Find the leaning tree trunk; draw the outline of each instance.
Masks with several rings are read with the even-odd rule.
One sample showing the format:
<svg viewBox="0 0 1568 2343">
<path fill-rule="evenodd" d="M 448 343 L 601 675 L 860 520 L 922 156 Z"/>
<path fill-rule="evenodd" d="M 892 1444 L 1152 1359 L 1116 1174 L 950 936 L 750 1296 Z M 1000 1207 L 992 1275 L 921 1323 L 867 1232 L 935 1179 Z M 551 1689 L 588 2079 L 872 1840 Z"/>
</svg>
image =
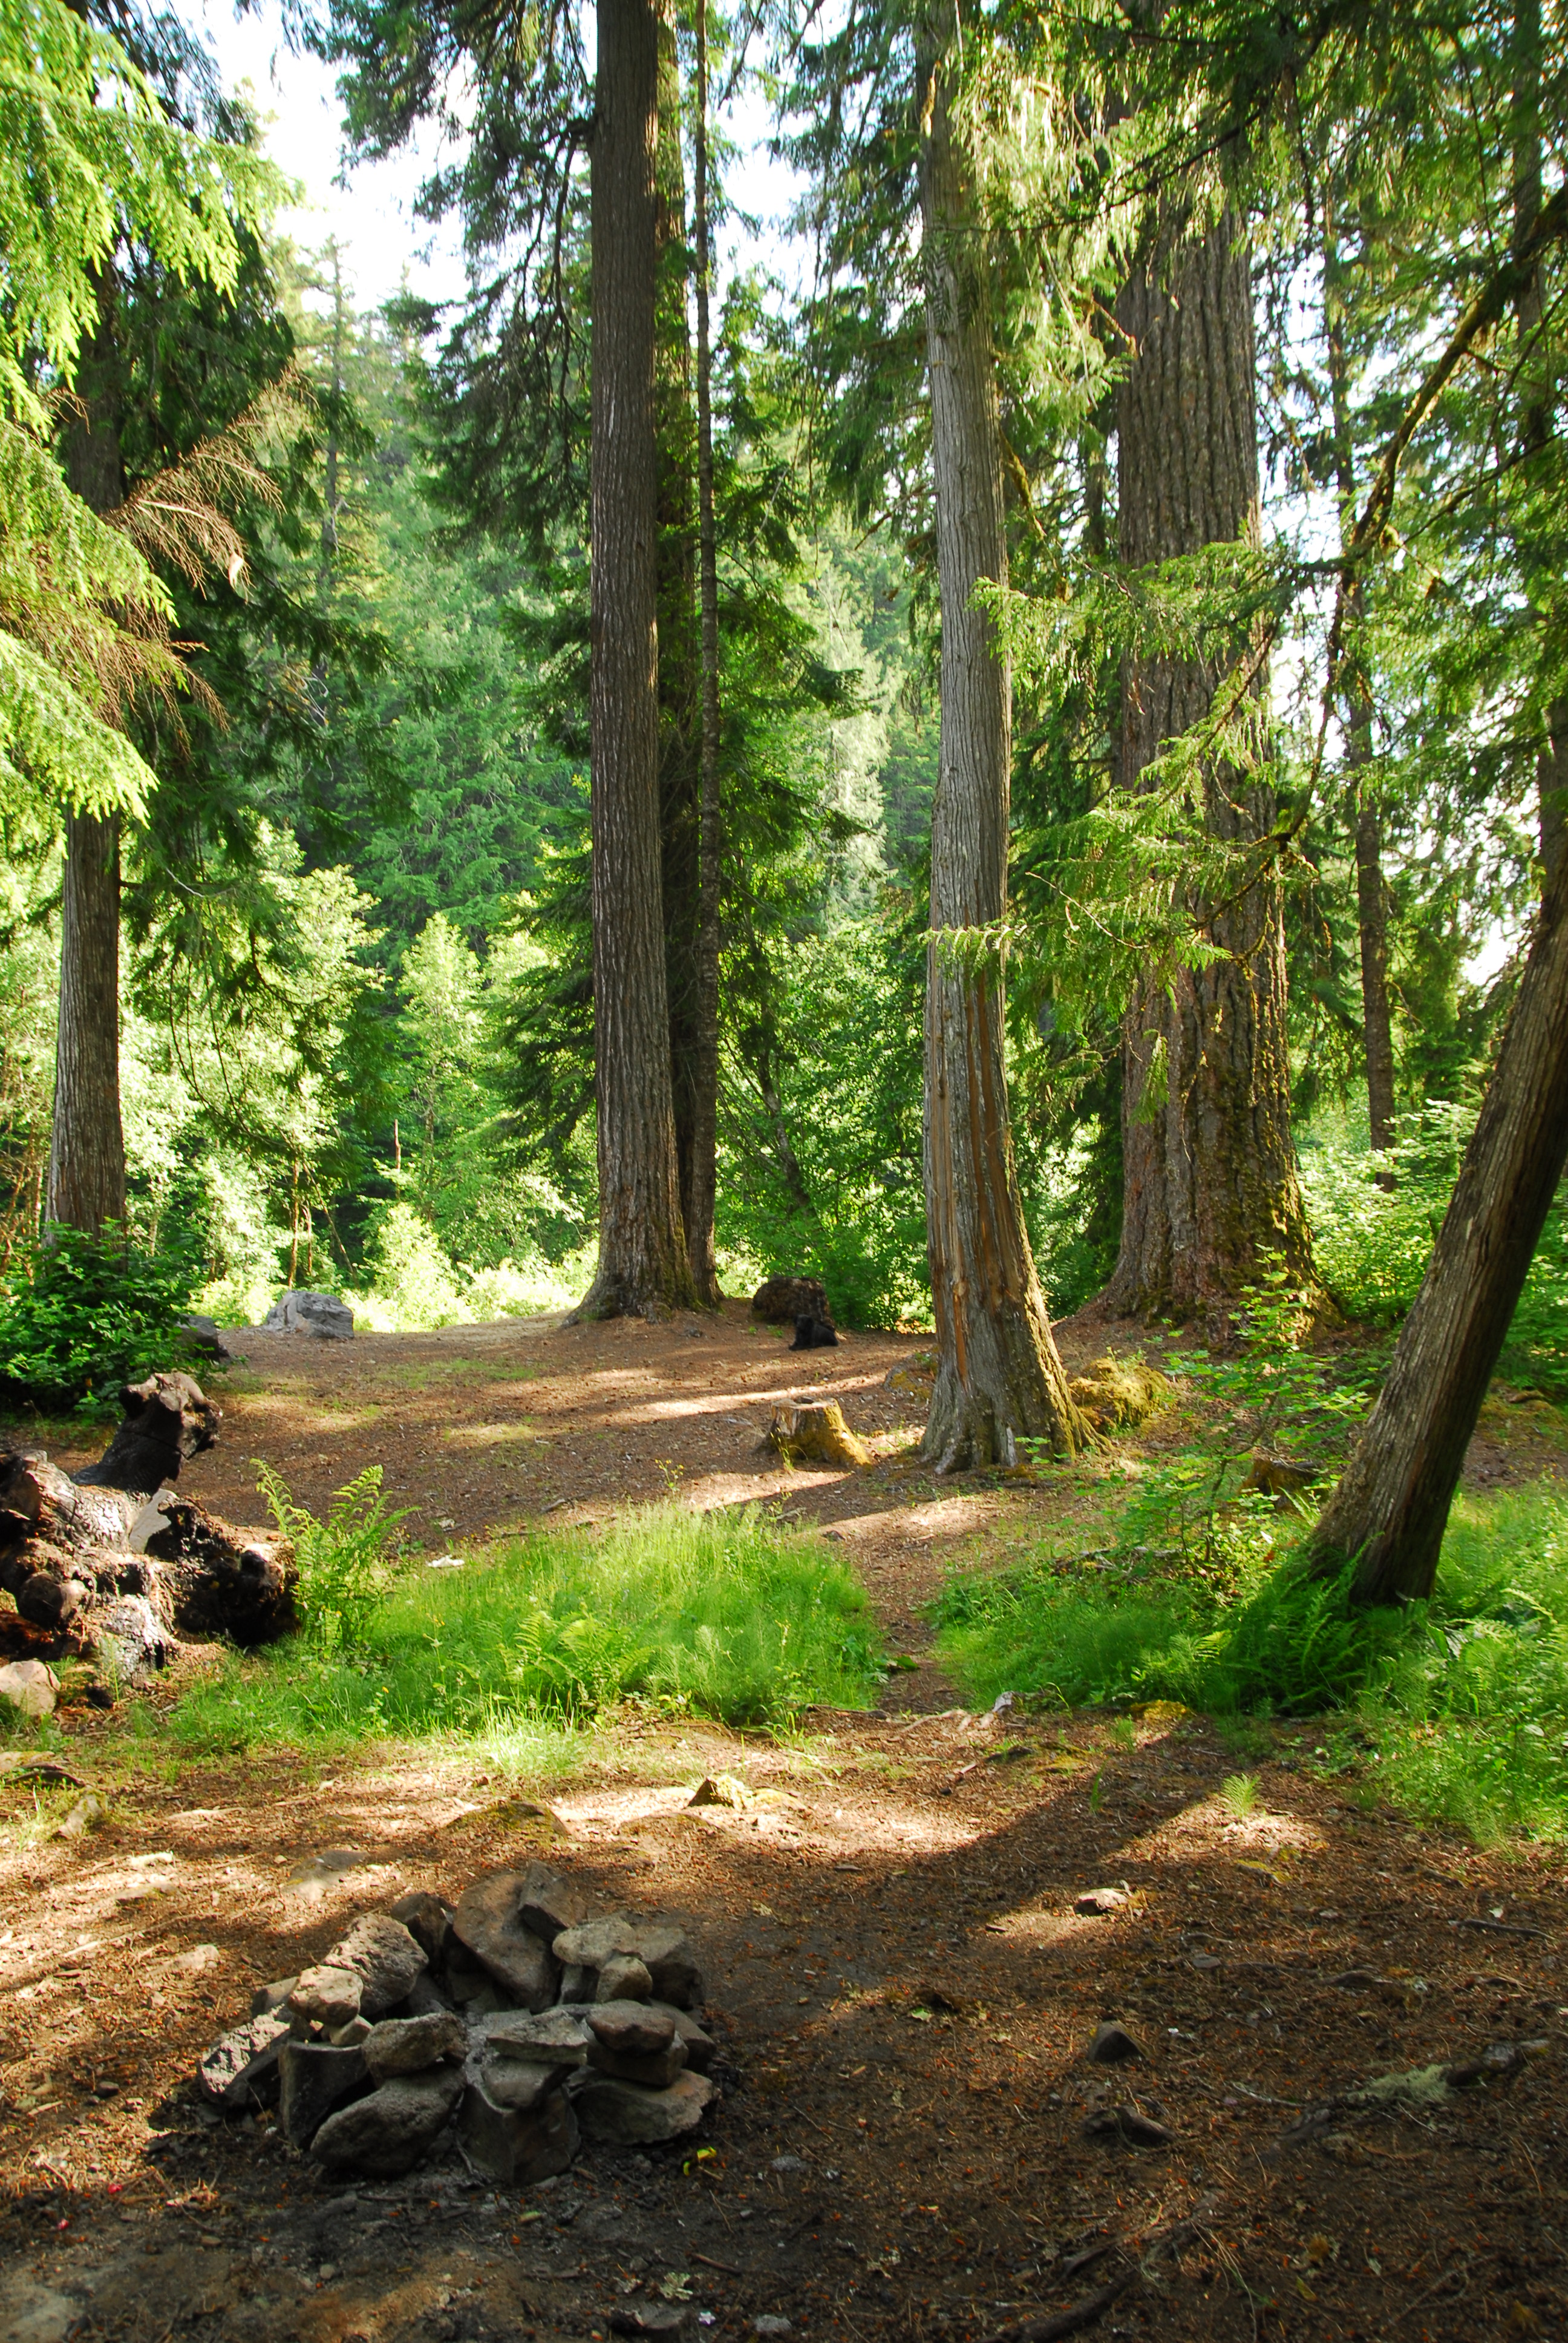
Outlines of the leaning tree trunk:
<svg viewBox="0 0 1568 2343">
<path fill-rule="evenodd" d="M 1516 0 L 1513 35 L 1512 196 L 1515 247 L 1532 232 L 1541 209 L 1543 189 L 1541 93 L 1542 31 L 1540 0 Z M 1543 268 L 1539 263 L 1528 276 L 1515 301 L 1523 407 L 1520 459 L 1536 469 L 1550 454 L 1554 430 L 1552 353 L 1546 338 Z M 1546 708 L 1543 741 L 1537 756 L 1538 832 L 1543 890 L 1550 888 L 1562 860 L 1568 826 L 1568 697 L 1554 695 Z M 1553 630 L 1550 606 L 1536 610 L 1537 624 L 1549 639 Z M 1558 565 L 1550 548 L 1543 563 L 1553 588 L 1558 583 Z"/>
<path fill-rule="evenodd" d="M 941 636 L 940 776 L 933 813 L 930 921 L 933 930 L 980 930 L 1000 920 L 1005 902 L 1011 751 L 1010 668 L 991 618 L 972 607 L 977 586 L 1007 578 L 1000 437 L 990 329 L 987 263 L 967 167 L 949 116 L 951 13 L 945 11 L 941 42 L 932 40 L 929 125 L 921 157 L 922 219 Z M 994 968 L 963 969 L 934 940 L 926 970 L 924 1148 L 930 1259 L 939 1363 L 922 1453 L 943 1472 L 1011 1458 L 1017 1436 L 1039 1437 L 1071 1453 L 1082 1430 L 1058 1357 L 1023 1220 L 1008 1112 L 1002 980 Z"/>
<path fill-rule="evenodd" d="M 1221 904 L 1192 903 L 1193 919 L 1225 957 L 1137 993 L 1124 1022 L 1124 1210 L 1121 1254 L 1105 1301 L 1125 1315 L 1228 1315 L 1273 1255 L 1300 1284 L 1311 1282 L 1310 1242 L 1291 1137 L 1282 900 L 1271 870 Z M 1119 311 L 1133 356 L 1118 413 L 1121 559 L 1135 568 L 1259 533 L 1251 267 L 1229 214 L 1200 239 L 1164 235 L 1125 287 Z M 1124 663 L 1120 768 L 1122 785 L 1132 789 L 1162 747 L 1205 716 L 1221 675 L 1217 665 L 1161 656 L 1131 657 Z M 1239 773 L 1214 771 L 1206 776 L 1204 817 L 1211 834 L 1243 848 L 1265 836 L 1276 815 L 1272 794 Z"/>
<path fill-rule="evenodd" d="M 66 817 L 55 1099 L 45 1219 L 96 1234 L 106 1223 L 123 1228 L 126 1209 L 126 1181 L 119 1074 L 120 830 L 117 817 L 78 813 Z M 80 406 L 65 436 L 63 453 L 68 484 L 97 513 L 108 512 L 125 500 L 125 479 L 118 429 L 117 371 L 112 281 L 101 281 L 99 317 L 79 374 Z"/>
<path fill-rule="evenodd" d="M 699 1299 L 717 1304 L 720 1298 L 715 1254 L 719 1023 L 720 846 L 718 595 L 711 387 L 709 166 L 708 131 L 707 0 L 698 0 L 695 162 L 698 455 L 700 638 L 700 732 L 692 1139 L 689 1175 L 683 1184 L 687 1239 L 693 1278 Z"/>
<path fill-rule="evenodd" d="M 1367 1604 L 1421 1599 L 1432 1593 L 1443 1531 L 1468 1445 L 1568 1155 L 1568 865 L 1560 865 L 1545 899 L 1492 1079 L 1420 1292 L 1396 1342 L 1389 1375 L 1337 1489 L 1312 1536 L 1311 1554 L 1317 1575 L 1332 1575 L 1353 1561 L 1355 1595 Z"/>
<path fill-rule="evenodd" d="M 671 1091 L 659 858 L 657 598 L 658 463 L 654 418 L 656 256 L 654 172 L 658 130 L 658 25 L 648 0 L 602 0 L 598 17 L 598 65 L 591 151 L 590 229 L 592 241 L 590 675 L 592 900 L 599 1213 L 599 1265 L 578 1317 L 646 1313 L 694 1300 L 681 1226 Z"/>
</svg>

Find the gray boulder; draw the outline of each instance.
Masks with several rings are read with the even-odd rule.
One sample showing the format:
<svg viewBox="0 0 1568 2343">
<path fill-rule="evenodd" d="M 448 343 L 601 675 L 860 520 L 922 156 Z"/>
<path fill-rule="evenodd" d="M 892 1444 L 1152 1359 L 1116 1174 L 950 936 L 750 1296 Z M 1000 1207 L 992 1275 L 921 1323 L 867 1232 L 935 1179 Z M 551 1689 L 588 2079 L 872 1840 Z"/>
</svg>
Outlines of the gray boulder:
<svg viewBox="0 0 1568 2343">
<path fill-rule="evenodd" d="M 357 1971 L 337 1964 L 325 1964 L 307 1968 L 299 1975 L 286 1998 L 293 2014 L 307 2022 L 334 2027 L 344 2026 L 361 2013 L 364 1982 Z"/>
<path fill-rule="evenodd" d="M 607 2001 L 591 2007 L 586 2014 L 586 2024 L 599 2046 L 617 2056 L 656 2056 L 668 2049 L 678 2032 L 675 2011 L 661 2010 L 641 2001 Z"/>
<path fill-rule="evenodd" d="M 595 2000 L 603 2003 L 621 2002 L 633 2004 L 651 2000 L 654 1992 L 651 1972 L 641 1959 L 632 1954 L 615 1954 L 598 1971 Z"/>
<path fill-rule="evenodd" d="M 581 2066 L 587 2060 L 592 2038 L 578 2016 L 563 2008 L 553 2008 L 538 2014 L 506 2012 L 480 2016 L 470 2027 L 470 2042 L 475 2048 L 491 2051 L 499 2057 L 547 2063 L 560 2062 L 567 2066 Z"/>
<path fill-rule="evenodd" d="M 528 1875 L 504 1871 L 491 1874 L 474 1883 L 459 1899 L 452 1922 L 453 1932 L 504 1992 L 528 2011 L 541 2011 L 556 2000 L 560 1972 L 546 1941 L 522 1922 L 521 1906 L 528 1886 Z"/>
<path fill-rule="evenodd" d="M 495 2096 L 487 2074 L 467 2079 L 457 2120 L 457 2140 L 471 2165 L 503 2187 L 525 2187 L 567 2170 L 577 2152 L 580 2134 L 574 2112 L 562 2091 L 552 2092 L 528 2109 L 508 2105 Z"/>
<path fill-rule="evenodd" d="M 388 1907 L 390 1916 L 405 1926 L 431 1962 L 439 1963 L 447 1946 L 452 1912 L 440 1896 L 429 1891 L 416 1891 L 402 1897 Z"/>
<path fill-rule="evenodd" d="M 596 2076 L 576 2096 L 573 2107 L 585 2136 L 604 2145 L 630 2147 L 662 2143 L 683 2136 L 696 2128 L 714 2097 L 714 2086 L 705 2077 L 688 2071 L 680 2073 L 668 2088 L 654 2089 L 608 2076 Z"/>
<path fill-rule="evenodd" d="M 287 2016 L 270 2011 L 255 2016 L 250 2021 L 222 2037 L 203 2056 L 197 2069 L 197 2084 L 207 2100 L 226 2110 L 241 2110 L 271 2095 L 276 2089 L 280 2052 L 289 2035 Z"/>
<path fill-rule="evenodd" d="M 436 2066 L 423 2073 L 398 2077 L 329 2117 L 316 2134 L 312 2146 L 315 2156 L 333 2169 L 350 2169 L 373 2177 L 397 2177 L 407 2172 L 427 2154 L 447 2123 L 464 2089 L 462 2071 L 455 2066 Z"/>
<path fill-rule="evenodd" d="M 405 1926 L 384 1911 L 361 1915 L 325 1956 L 325 1966 L 355 1970 L 361 1979 L 360 2011 L 374 2021 L 405 1999 L 417 1976 L 427 1967 L 427 1956 Z"/>
<path fill-rule="evenodd" d="M 351 1339 L 354 1332 L 353 1312 L 337 1296 L 316 1291 L 286 1289 L 277 1297 L 262 1323 L 261 1331 L 299 1334 L 320 1340 Z"/>
<path fill-rule="evenodd" d="M 445 2012 L 382 2021 L 368 2030 L 361 2046 L 371 2078 L 378 2085 L 397 2076 L 421 2072 L 444 2060 L 461 2060 L 467 2052 L 467 2033 L 461 2020 L 454 2014 Z"/>
</svg>

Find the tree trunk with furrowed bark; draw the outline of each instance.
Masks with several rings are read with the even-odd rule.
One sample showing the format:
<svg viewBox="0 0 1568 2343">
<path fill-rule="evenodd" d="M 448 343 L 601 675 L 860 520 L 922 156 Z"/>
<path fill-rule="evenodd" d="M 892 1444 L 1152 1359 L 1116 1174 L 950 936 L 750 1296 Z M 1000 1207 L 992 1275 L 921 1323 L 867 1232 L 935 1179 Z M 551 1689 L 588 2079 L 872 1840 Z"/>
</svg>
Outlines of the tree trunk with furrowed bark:
<svg viewBox="0 0 1568 2343">
<path fill-rule="evenodd" d="M 655 166 L 658 130 L 658 23 L 649 0 L 601 0 L 590 193 L 592 269 L 590 727 L 593 952 L 600 1256 L 595 1279 L 577 1314 L 595 1318 L 648 1313 L 694 1301 L 681 1220 L 672 1101 L 659 848 L 657 583 L 658 471 L 654 387 L 656 275 Z"/>
<path fill-rule="evenodd" d="M 1105 1299 L 1119 1312 L 1146 1317 L 1214 1314 L 1223 1320 L 1274 1256 L 1300 1284 L 1311 1282 L 1310 1242 L 1291 1137 L 1282 902 L 1279 881 L 1267 871 L 1223 904 L 1192 902 L 1194 922 L 1225 955 L 1200 970 L 1178 970 L 1169 987 L 1151 982 L 1133 999 L 1125 1021 L 1123 1049 L 1124 1212 L 1121 1254 Z M 1118 415 L 1121 558 L 1135 568 L 1257 534 L 1259 524 L 1251 278 L 1237 221 L 1228 215 L 1200 238 L 1164 233 L 1123 289 L 1119 313 L 1133 354 Z M 1123 668 L 1120 783 L 1132 789 L 1163 746 L 1205 716 L 1221 677 L 1215 664 L 1162 655 L 1129 657 Z M 1217 770 L 1205 776 L 1203 817 L 1211 834 L 1243 847 L 1264 837 L 1276 817 L 1272 794 L 1244 775 Z"/>
<path fill-rule="evenodd" d="M 968 169 L 949 114 L 951 10 L 928 25 L 932 86 L 920 173 L 941 635 L 940 776 L 933 813 L 930 922 L 934 930 L 981 929 L 1000 920 L 1005 904 L 1011 753 L 1010 669 L 991 619 L 970 606 L 977 585 L 1007 578 L 1000 437 L 992 354 L 986 255 Z M 1000 970 L 965 970 L 933 942 L 926 972 L 924 1148 L 930 1259 L 939 1363 L 922 1453 L 942 1471 L 1013 1459 L 1018 1437 L 1037 1437 L 1071 1453 L 1082 1431 L 1058 1358 L 1024 1224 L 1013 1154 L 1005 1069 L 1003 989 Z"/>
</svg>

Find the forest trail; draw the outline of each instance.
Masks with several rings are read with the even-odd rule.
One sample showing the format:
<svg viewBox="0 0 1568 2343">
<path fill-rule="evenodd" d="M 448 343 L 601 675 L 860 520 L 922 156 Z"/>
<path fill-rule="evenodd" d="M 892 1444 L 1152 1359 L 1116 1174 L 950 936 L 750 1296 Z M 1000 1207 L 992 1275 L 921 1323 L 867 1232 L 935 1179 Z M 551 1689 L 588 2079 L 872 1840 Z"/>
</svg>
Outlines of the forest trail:
<svg viewBox="0 0 1568 2343">
<path fill-rule="evenodd" d="M 9 2343 L 107 2337 L 131 2343 L 443 2343 L 604 2338 L 675 2302 L 721 2343 L 784 2318 L 796 2343 L 975 2343 L 1120 2285 L 1093 2332 L 1191 2338 L 1464 2338 L 1568 2333 L 1563 2233 L 1564 1876 L 1560 1853 L 1493 1853 L 1376 1806 L 1308 1765 L 1314 1728 L 1281 1728 L 1243 1758 L 1201 1718 L 1154 1712 L 1135 1724 L 1091 1714 L 1016 1725 L 966 1713 L 930 1664 L 891 1680 L 881 1715 L 814 1711 L 791 1738 L 654 1721 L 608 1732 L 550 1796 L 559 1825 L 529 1819 L 508 1778 L 470 1745 L 189 1762 L 118 1717 L 72 1729 L 68 1762 L 109 1807 L 103 1828 L 71 1841 L 47 1835 L 79 1790 L 0 1784 L 12 1825 L 0 1876 L 0 2335 Z M 259 1520 L 246 1458 L 264 1455 L 310 1505 L 374 1461 L 429 1553 L 547 1517 L 581 1522 L 670 1486 L 705 1504 L 765 1498 L 839 1536 L 899 1644 L 930 1640 L 917 1613 L 953 1559 L 998 1560 L 1130 1470 L 1161 1429 L 1050 1487 L 934 1483 L 907 1463 L 921 1403 L 885 1380 L 924 1347 L 919 1337 L 859 1336 L 801 1357 L 732 1304 L 718 1327 L 527 1324 L 316 1347 L 249 1338 L 249 1364 L 223 1384 L 224 1443 L 190 1467 L 189 1486 L 219 1509 Z M 541 1854 L 609 1903 L 676 1913 L 701 1948 L 734 2085 L 709 2127 L 712 2156 L 590 2154 L 553 2187 L 498 2193 L 456 2164 L 346 2192 L 244 2122 L 222 2123 L 188 2089 L 195 2059 L 262 1983 L 318 1957 L 354 1910 Z M 776 1398 L 837 1395 L 879 1461 L 857 1475 L 782 1471 L 754 1452 Z M 1472 1456 L 1477 1477 L 1541 1467 L 1497 1420 Z M 755 1800 L 742 1810 L 688 1807 L 696 1783 L 720 1771 L 743 1776 Z M 1126 2067 L 1086 2061 L 1103 2018 L 1121 2020 L 1143 2052 Z M 1121 2107 L 1158 2129 L 1145 2147 L 1084 2128 Z M 1104 1345 L 1102 1327 L 1065 1329 L 1070 1367 Z M 1139 2242 L 1174 2229 L 1172 2248 L 1136 2277 Z M 1257 1803 L 1239 1813 L 1225 1785 L 1245 1762 Z M 1095 1888 L 1120 1892 L 1101 1914 L 1074 1908 Z"/>
</svg>

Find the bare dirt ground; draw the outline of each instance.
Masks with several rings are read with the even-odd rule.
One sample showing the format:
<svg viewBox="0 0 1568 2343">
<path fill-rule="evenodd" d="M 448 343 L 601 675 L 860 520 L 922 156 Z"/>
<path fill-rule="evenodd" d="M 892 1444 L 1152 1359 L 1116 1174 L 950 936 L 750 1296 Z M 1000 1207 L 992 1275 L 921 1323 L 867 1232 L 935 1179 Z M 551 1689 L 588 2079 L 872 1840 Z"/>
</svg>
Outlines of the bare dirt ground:
<svg viewBox="0 0 1568 2343">
<path fill-rule="evenodd" d="M 642 2308 L 675 2301 L 725 2343 L 785 2318 L 795 2338 L 988 2338 L 1088 2303 L 1098 2333 L 1217 2339 L 1567 2336 L 1562 1855 L 1487 1853 L 1354 1800 L 1308 1768 L 1312 1729 L 1282 1731 L 1257 1772 L 1260 1803 L 1238 1816 L 1221 1793 L 1241 1762 L 1201 1718 L 1085 1716 L 1015 1728 L 964 1714 L 928 1657 L 869 1717 L 818 1714 L 796 1743 L 630 1724 L 607 1736 L 556 1805 L 566 1836 L 518 1815 L 515 1788 L 459 1751 L 178 1766 L 128 1720 L 69 1717 L 67 1765 L 108 1804 L 105 1827 L 70 1841 L 48 1835 L 80 1787 L 0 1779 L 0 2339 L 51 2343 L 72 2333 L 142 2343 L 479 2343 L 483 2338 L 606 2338 Z M 246 1459 L 265 1455 L 309 1504 L 377 1461 L 427 1552 L 665 1493 L 708 1504 L 764 1496 L 839 1538 L 900 1647 L 926 1650 L 918 1610 L 957 1557 L 985 1564 L 1103 1503 L 1105 1478 L 1138 1469 L 1133 1448 L 1038 1489 L 921 1475 L 910 1460 L 920 1395 L 886 1386 L 920 1339 L 852 1336 L 839 1351 L 794 1355 L 733 1306 L 720 1325 L 483 1328 L 329 1346 L 259 1336 L 226 1387 L 223 1445 L 188 1468 L 186 1486 L 233 1518 L 262 1518 Z M 592 2151 L 558 2184 L 498 2195 L 453 2159 L 397 2184 L 329 2187 L 254 2120 L 220 2120 L 191 2094 L 195 2058 L 261 1984 L 321 1954 L 349 1912 L 542 1852 L 612 1903 L 678 1914 L 703 1950 L 727 2075 L 703 2155 Z M 856 1474 L 781 1471 L 754 1453 L 775 1398 L 837 1395 L 879 1461 Z M 1526 1477 L 1563 1453 L 1539 1411 L 1494 1401 L 1470 1461 L 1477 1483 Z M 761 1795 L 745 1810 L 686 1808 L 695 1782 L 726 1769 Z M 1114 2068 L 1084 2056 L 1101 2018 L 1121 2019 L 1143 2055 Z M 1103 1345 L 1093 1322 L 1062 1330 L 1071 1362 Z M 1101 1885 L 1125 1899 L 1095 1916 L 1073 1906 Z M 1375 2078 L 1415 2074 L 1405 2091 L 1358 2097 Z"/>
</svg>

